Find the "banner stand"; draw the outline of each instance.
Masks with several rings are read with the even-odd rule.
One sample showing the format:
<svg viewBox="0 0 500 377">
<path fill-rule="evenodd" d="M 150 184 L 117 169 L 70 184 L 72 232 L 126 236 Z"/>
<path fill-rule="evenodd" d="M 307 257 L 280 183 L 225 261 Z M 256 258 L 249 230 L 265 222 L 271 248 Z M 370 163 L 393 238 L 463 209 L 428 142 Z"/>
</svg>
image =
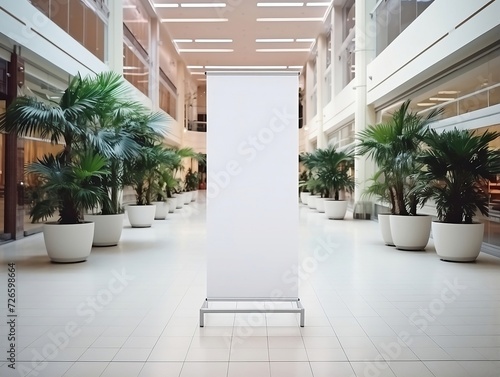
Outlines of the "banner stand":
<svg viewBox="0 0 500 377">
<path fill-rule="evenodd" d="M 304 327 L 305 323 L 305 310 L 301 303 L 300 298 L 289 298 L 291 299 L 283 298 L 226 298 L 212 299 L 206 298 L 200 310 L 200 327 L 204 327 L 204 315 L 208 313 L 295 313 L 300 314 L 300 327 Z M 295 304 L 298 308 L 283 308 L 261 309 L 223 309 L 209 308 L 209 302 L 277 302 L 281 303 L 286 302 L 290 302 Z"/>
</svg>

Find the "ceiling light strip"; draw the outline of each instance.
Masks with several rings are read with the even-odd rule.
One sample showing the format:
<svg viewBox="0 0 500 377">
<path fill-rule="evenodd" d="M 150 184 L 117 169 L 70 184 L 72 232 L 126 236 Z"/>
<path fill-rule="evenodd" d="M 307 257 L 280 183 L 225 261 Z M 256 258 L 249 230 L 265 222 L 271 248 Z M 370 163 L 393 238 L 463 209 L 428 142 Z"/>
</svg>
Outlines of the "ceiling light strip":
<svg viewBox="0 0 500 377">
<path fill-rule="evenodd" d="M 218 22 L 226 22 L 229 20 L 226 18 L 166 18 L 161 20 L 162 23 L 187 23 L 191 22 L 191 23 Z"/>
<path fill-rule="evenodd" d="M 234 52 L 234 50 L 232 49 L 197 49 L 193 48 L 195 49 L 179 49 L 179 52 L 182 53 L 203 53 L 201 52 L 208 53 L 213 53 L 211 52 L 221 53 Z"/>
<path fill-rule="evenodd" d="M 267 49 L 256 49 L 256 52 L 308 52 L 311 50 L 308 48 L 271 48 Z"/>
<path fill-rule="evenodd" d="M 180 3 L 180 6 L 183 8 L 222 8 L 226 7 L 226 3 Z"/>
<path fill-rule="evenodd" d="M 297 18 L 257 18 L 256 21 L 259 22 L 322 22 L 324 18 L 318 17 L 305 17 L 299 18 L 301 17 Z"/>
<path fill-rule="evenodd" d="M 304 3 L 302 2 L 281 2 L 283 3 L 277 2 L 259 2 L 258 4 L 257 2 L 257 7 L 300 7 L 304 5 Z"/>
</svg>

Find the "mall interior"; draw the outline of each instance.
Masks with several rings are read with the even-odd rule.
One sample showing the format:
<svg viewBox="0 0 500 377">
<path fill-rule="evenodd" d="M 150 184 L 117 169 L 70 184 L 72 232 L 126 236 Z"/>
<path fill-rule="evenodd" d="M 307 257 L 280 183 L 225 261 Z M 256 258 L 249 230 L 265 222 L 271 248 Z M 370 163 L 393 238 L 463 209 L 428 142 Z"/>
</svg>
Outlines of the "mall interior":
<svg viewBox="0 0 500 377">
<path fill-rule="evenodd" d="M 424 251 L 412 252 L 391 249 L 381 242 L 375 214 L 385 209 L 381 203 L 373 202 L 371 221 L 353 219 L 352 212 L 376 166 L 367 158 L 356 161 L 356 189 L 348 198 L 350 212 L 344 221 L 332 221 L 300 203 L 299 265 L 302 269 L 299 292 L 306 311 L 306 327 L 300 328 L 297 314 L 208 314 L 205 327 L 199 327 L 198 311 L 206 295 L 206 197 L 201 190 L 197 200 L 148 229 L 133 229 L 125 225 L 119 246 L 93 249 L 91 257 L 84 263 L 62 265 L 50 263 L 43 246 L 40 223 L 31 224 L 23 192 L 34 184 L 24 173 L 24 166 L 47 153 L 64 147 L 41 138 L 0 134 L 0 291 L 2 318 L 0 325 L 0 368 L 2 376 L 99 377 L 221 376 L 304 377 L 500 377 L 500 208 L 500 176 L 490 181 L 490 215 L 478 219 L 485 224 L 482 252 L 475 263 L 451 263 L 438 260 L 431 239 Z M 388 119 L 404 100 L 411 99 L 411 109 L 424 115 L 436 108 L 444 108 L 443 115 L 430 126 L 436 129 L 500 130 L 500 0 L 338 0 L 315 2 L 186 0 L 181 3 L 165 0 L 0 0 L 0 112 L 4 112 L 15 97 L 29 94 L 44 102 L 57 101 L 74 75 L 91 75 L 110 70 L 123 74 L 134 98 L 152 110 L 167 113 L 174 121 L 164 144 L 206 154 L 207 114 L 205 71 L 290 71 L 299 73 L 299 154 L 332 145 L 342 148 L 355 144 L 357 132 Z M 251 32 L 270 39 L 237 45 L 238 36 L 204 32 L 194 18 L 212 14 L 214 28 L 225 17 L 275 17 L 261 24 L 274 24 L 282 31 L 271 39 L 260 29 Z M 18 335 L 16 369 L 9 368 L 7 293 L 7 264 L 15 262 L 18 276 Z M 313 257 L 318 245 L 328 245 L 328 257 L 310 268 L 300 263 Z M 233 49 L 252 50 L 243 60 L 221 56 Z M 437 215 L 431 202 L 420 210 L 421 214 Z M 312 29 L 299 26 L 305 14 Z M 314 35 L 297 35 L 303 30 L 316 30 Z M 288 64 L 272 59 L 289 57 Z M 254 53 L 253 45 L 268 52 Z M 275 21 L 285 15 L 290 22 Z"/>
</svg>

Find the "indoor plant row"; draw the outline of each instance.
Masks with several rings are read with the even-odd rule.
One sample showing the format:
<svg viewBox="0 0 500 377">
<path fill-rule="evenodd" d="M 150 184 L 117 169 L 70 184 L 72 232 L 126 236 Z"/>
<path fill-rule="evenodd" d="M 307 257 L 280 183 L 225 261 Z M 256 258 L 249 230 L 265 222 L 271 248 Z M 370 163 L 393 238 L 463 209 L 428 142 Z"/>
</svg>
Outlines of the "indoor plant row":
<svg viewBox="0 0 500 377">
<path fill-rule="evenodd" d="M 173 118 L 163 113 L 152 113 L 139 103 L 130 100 L 127 85 L 120 75 L 107 71 L 92 77 L 74 77 L 58 102 L 43 102 L 31 97 L 18 97 L 0 118 L 0 131 L 16 133 L 20 137 L 27 136 L 36 137 L 63 144 L 63 150 L 56 155 L 47 155 L 27 167 L 27 173 L 36 175 L 41 184 L 38 190 L 39 194 L 32 206 L 30 216 L 33 221 L 45 220 L 58 212 L 59 218 L 57 222 L 44 224 L 44 239 L 50 258 L 57 262 L 73 262 L 85 260 L 89 256 L 94 237 L 94 222 L 84 221 L 84 214 L 99 209 L 102 218 L 115 217 L 115 230 L 111 231 L 102 225 L 97 226 L 108 236 L 113 235 L 116 239 L 112 241 L 97 241 L 96 244 L 107 245 L 117 244 L 123 225 L 123 211 L 120 195 L 125 185 L 132 185 L 137 191 L 137 204 L 149 204 L 153 195 L 154 181 L 159 175 L 159 165 L 167 167 L 176 160 L 175 151 L 165 148 L 162 144 Z"/>
<path fill-rule="evenodd" d="M 301 199 L 307 201 L 309 208 L 315 208 L 320 212 L 324 212 L 329 219 L 344 219 L 347 209 L 347 200 L 340 200 L 341 193 L 353 191 L 355 186 L 353 177 L 350 170 L 354 162 L 354 153 L 352 147 L 345 150 L 339 150 L 331 145 L 323 149 L 318 149 L 311 153 L 304 153 L 300 156 L 300 160 L 307 169 L 309 173 L 304 184 L 306 188 L 313 192 L 308 195 L 301 194 Z"/>
<path fill-rule="evenodd" d="M 439 132 L 429 128 L 429 124 L 439 116 L 440 111 L 433 111 L 424 117 L 409 110 L 410 101 L 406 101 L 393 115 L 389 122 L 368 127 L 358 135 L 358 154 L 371 156 L 377 164 L 378 169 L 367 191 L 368 195 L 376 195 L 383 202 L 388 203 L 391 210 L 391 216 L 378 215 L 385 243 L 405 250 L 422 250 L 427 244 L 431 229 L 437 254 L 444 260 L 459 261 L 471 261 L 476 259 L 480 251 L 484 229 L 484 224 L 472 222 L 477 212 L 488 216 L 488 202 L 487 181 L 494 175 L 500 173 L 500 151 L 489 148 L 489 144 L 500 135 L 494 131 L 476 135 L 473 131 L 454 129 Z M 430 199 L 434 200 L 436 206 L 438 221 L 432 222 L 431 216 L 417 216 L 417 208 L 422 206 Z M 443 231 L 450 233 L 444 237 Z"/>
</svg>

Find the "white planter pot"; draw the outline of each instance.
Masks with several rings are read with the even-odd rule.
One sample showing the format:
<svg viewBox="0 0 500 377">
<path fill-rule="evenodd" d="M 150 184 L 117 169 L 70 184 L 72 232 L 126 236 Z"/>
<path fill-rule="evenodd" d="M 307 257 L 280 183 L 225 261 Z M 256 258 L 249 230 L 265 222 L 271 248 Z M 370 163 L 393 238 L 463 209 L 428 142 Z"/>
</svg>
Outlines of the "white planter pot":
<svg viewBox="0 0 500 377">
<path fill-rule="evenodd" d="M 169 209 L 169 204 L 165 201 L 156 201 L 151 203 L 156 206 L 154 219 L 157 220 L 165 220 Z"/>
<path fill-rule="evenodd" d="M 348 202 L 344 200 L 325 199 L 327 200 L 324 200 L 325 214 L 326 214 L 327 218 L 332 219 L 341 220 L 345 218 L 345 216 L 347 209 Z"/>
<path fill-rule="evenodd" d="M 190 203 L 192 198 L 192 192 L 188 191 L 183 193 L 184 197 L 184 204 L 186 205 Z"/>
<path fill-rule="evenodd" d="M 307 197 L 311 195 L 310 192 L 302 192 L 301 191 L 300 196 L 301 203 L 307 205 Z"/>
<path fill-rule="evenodd" d="M 424 250 L 427 245 L 430 236 L 432 217 L 427 215 L 408 216 L 394 215 L 390 215 L 390 225 L 393 241 L 397 249 L 406 250 Z"/>
<path fill-rule="evenodd" d="M 390 224 L 390 216 L 392 216 L 388 213 L 386 214 L 378 214 L 378 219 L 379 225 L 384 243 L 389 246 L 395 246 L 393 241 Z"/>
<path fill-rule="evenodd" d="M 86 221 L 94 222 L 94 233 L 92 245 L 95 246 L 113 246 L 117 245 L 120 239 L 122 232 L 123 226 L 124 214 L 102 215 L 92 215 L 88 214 L 84 216 Z"/>
<path fill-rule="evenodd" d="M 90 254 L 92 246 L 94 231 L 94 223 L 90 222 L 76 224 L 70 224 L 48 223 L 44 224 L 43 229 L 44 241 L 49 258 L 54 262 L 63 263 L 68 263 L 81 262 L 86 260 Z"/>
<path fill-rule="evenodd" d="M 325 204 L 324 204 L 327 199 L 328 201 L 328 198 L 316 198 L 316 208 L 318 212 L 323 213 L 325 212 Z"/>
<path fill-rule="evenodd" d="M 169 213 L 174 213 L 174 212 L 176 208 L 177 202 L 177 198 L 173 197 L 171 198 L 167 198 L 167 201 L 169 209 Z"/>
<path fill-rule="evenodd" d="M 198 191 L 197 190 L 195 191 L 191 191 L 192 195 L 191 202 L 195 202 L 197 199 L 198 195 Z"/>
<path fill-rule="evenodd" d="M 137 228 L 151 227 L 154 221 L 156 206 L 154 205 L 128 205 L 127 208 L 127 213 L 129 221 L 132 227 Z"/>
<path fill-rule="evenodd" d="M 462 224 L 455 224 L 439 222 L 432 222 L 432 233 L 436 252 L 440 258 L 445 261 L 468 262 L 474 261 L 478 256 L 480 252 L 483 240 L 484 230 L 484 223 Z"/>
<path fill-rule="evenodd" d="M 316 199 L 320 197 L 319 195 L 309 195 L 308 197 L 307 195 L 307 200 L 308 208 L 312 209 L 316 209 Z"/>
<path fill-rule="evenodd" d="M 184 202 L 184 195 L 183 193 L 179 193 L 175 195 L 176 203 L 176 209 L 179 209 L 183 208 Z"/>
</svg>

